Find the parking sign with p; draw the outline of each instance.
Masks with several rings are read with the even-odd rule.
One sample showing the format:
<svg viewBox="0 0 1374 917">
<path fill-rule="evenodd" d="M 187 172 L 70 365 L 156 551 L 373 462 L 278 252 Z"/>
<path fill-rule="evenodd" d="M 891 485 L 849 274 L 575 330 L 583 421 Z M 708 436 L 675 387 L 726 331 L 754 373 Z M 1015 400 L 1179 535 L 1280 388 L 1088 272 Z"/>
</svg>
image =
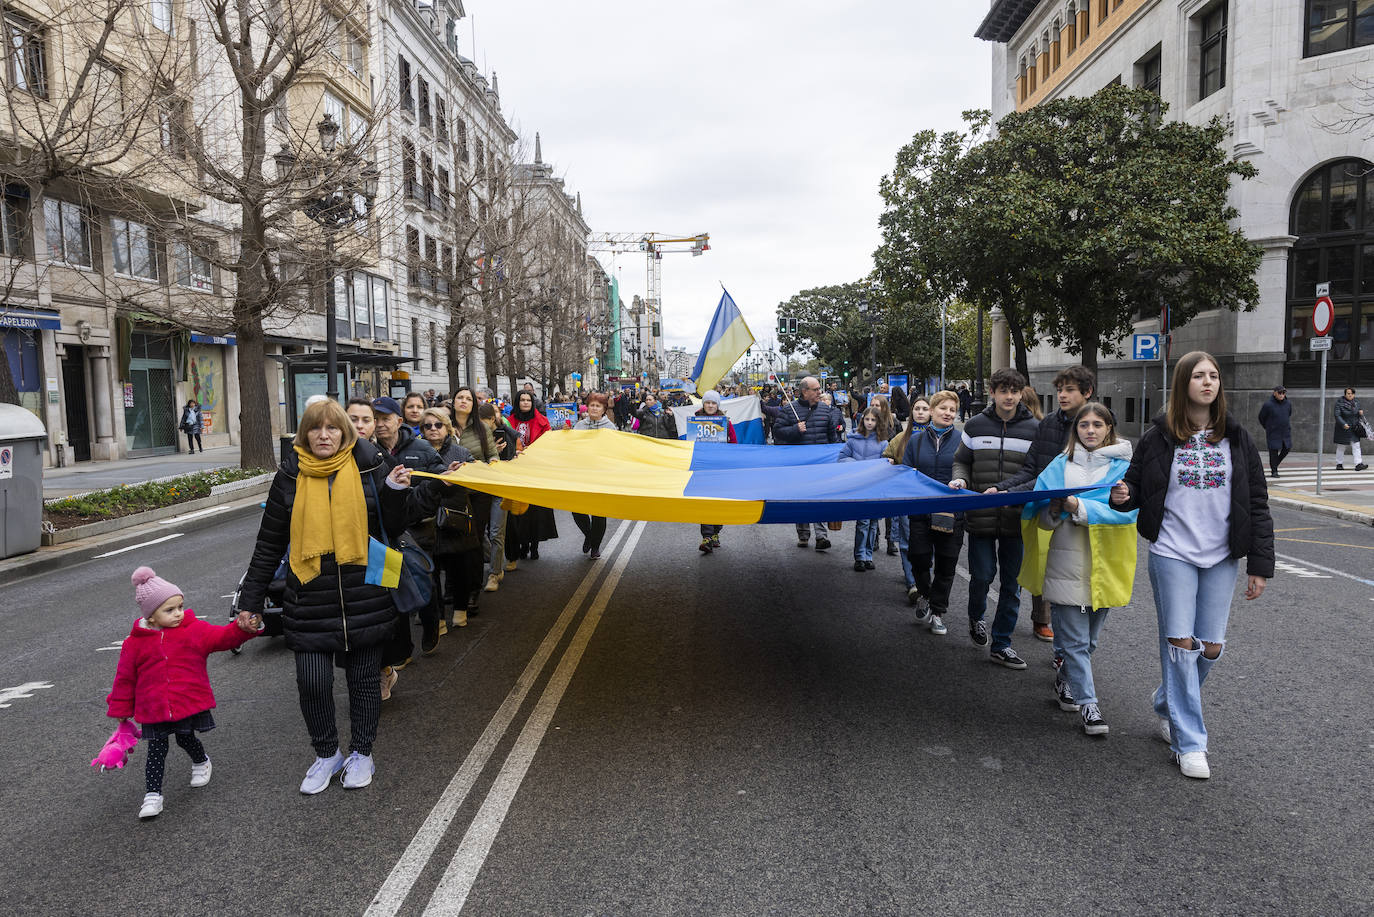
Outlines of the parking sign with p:
<svg viewBox="0 0 1374 917">
<path fill-rule="evenodd" d="M 1160 341 L 1161 335 L 1156 333 L 1133 334 L 1132 359 L 1136 361 L 1157 361 L 1160 357 Z"/>
</svg>

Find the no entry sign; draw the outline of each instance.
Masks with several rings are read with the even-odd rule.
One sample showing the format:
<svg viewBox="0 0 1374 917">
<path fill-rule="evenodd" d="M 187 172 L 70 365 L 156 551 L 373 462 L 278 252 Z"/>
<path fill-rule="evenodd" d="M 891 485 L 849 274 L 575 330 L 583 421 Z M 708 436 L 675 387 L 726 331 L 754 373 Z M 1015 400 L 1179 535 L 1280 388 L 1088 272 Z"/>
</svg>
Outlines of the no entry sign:
<svg viewBox="0 0 1374 917">
<path fill-rule="evenodd" d="M 1334 321 L 1334 305 L 1329 296 L 1322 296 L 1316 299 L 1312 316 L 1312 326 L 1314 334 L 1319 337 L 1327 336 Z"/>
</svg>

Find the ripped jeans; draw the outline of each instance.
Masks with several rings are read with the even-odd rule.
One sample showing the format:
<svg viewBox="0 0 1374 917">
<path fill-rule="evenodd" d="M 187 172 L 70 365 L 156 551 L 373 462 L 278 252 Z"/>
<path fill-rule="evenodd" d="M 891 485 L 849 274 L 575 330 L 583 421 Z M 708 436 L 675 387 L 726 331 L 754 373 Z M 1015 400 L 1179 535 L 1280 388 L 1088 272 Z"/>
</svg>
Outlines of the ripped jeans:
<svg viewBox="0 0 1374 917">
<path fill-rule="evenodd" d="M 1200 568 L 1190 563 L 1150 552 L 1147 567 L 1157 611 L 1162 678 L 1153 698 L 1154 712 L 1170 721 L 1173 752 L 1180 753 L 1207 751 L 1207 732 L 1203 721 L 1201 687 L 1218 659 L 1209 659 L 1203 655 L 1202 642 L 1223 645 L 1239 567 L 1239 559 L 1227 559 L 1209 568 Z M 1168 638 L 1191 638 L 1194 647 L 1187 649 L 1170 644 Z"/>
</svg>

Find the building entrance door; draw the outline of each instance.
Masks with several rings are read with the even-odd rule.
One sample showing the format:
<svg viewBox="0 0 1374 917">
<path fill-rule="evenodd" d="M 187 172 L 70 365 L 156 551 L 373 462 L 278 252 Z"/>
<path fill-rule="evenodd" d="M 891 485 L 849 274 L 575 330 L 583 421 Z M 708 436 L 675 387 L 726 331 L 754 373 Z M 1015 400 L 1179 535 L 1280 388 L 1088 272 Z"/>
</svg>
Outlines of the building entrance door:
<svg viewBox="0 0 1374 917">
<path fill-rule="evenodd" d="M 87 408 L 88 404 L 84 347 L 68 345 L 61 364 L 65 397 L 65 416 L 67 441 L 73 461 L 89 461 L 91 457 L 90 431 Z"/>
</svg>

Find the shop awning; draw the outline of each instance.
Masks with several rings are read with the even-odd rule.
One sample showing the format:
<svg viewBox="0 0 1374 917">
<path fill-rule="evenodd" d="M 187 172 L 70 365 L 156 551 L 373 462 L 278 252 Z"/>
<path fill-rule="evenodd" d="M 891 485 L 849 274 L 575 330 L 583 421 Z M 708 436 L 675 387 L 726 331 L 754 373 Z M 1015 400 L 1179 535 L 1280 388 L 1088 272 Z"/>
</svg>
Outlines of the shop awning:
<svg viewBox="0 0 1374 917">
<path fill-rule="evenodd" d="M 5 305 L 0 307 L 0 328 L 14 328 L 30 330 L 59 330 L 61 324 L 59 312 L 51 310 L 20 308 Z"/>
</svg>

